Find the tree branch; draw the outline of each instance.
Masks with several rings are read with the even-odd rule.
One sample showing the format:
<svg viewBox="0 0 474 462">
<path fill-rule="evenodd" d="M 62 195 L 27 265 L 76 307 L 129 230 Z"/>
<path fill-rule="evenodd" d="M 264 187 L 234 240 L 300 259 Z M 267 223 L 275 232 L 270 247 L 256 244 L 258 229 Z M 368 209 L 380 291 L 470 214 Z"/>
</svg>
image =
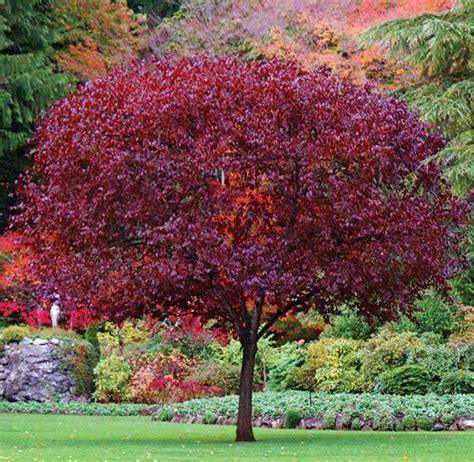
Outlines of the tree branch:
<svg viewBox="0 0 474 462">
<path fill-rule="evenodd" d="M 272 315 L 270 317 L 260 330 L 257 335 L 257 340 L 259 340 L 278 319 L 282 316 L 287 313 L 294 308 L 308 301 L 318 292 L 314 289 L 305 294 L 298 298 L 291 301 L 286 305 L 278 310 Z"/>
</svg>

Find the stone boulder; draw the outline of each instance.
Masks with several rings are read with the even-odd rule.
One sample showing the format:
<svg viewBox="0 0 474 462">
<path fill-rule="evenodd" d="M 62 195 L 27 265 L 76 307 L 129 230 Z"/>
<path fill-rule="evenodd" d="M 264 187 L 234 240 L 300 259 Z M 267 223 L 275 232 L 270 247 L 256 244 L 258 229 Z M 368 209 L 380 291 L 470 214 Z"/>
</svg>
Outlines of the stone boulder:
<svg viewBox="0 0 474 462">
<path fill-rule="evenodd" d="M 20 342 L 13 342 L 6 344 L 0 362 L 0 399 L 5 399 L 11 401 L 34 401 L 43 402 L 50 401 L 71 402 L 77 400 L 75 383 L 71 369 L 68 365 L 74 354 L 72 348 L 67 348 L 68 342 L 63 340 L 53 339 L 48 340 L 39 338 L 33 339 L 26 338 Z"/>
</svg>

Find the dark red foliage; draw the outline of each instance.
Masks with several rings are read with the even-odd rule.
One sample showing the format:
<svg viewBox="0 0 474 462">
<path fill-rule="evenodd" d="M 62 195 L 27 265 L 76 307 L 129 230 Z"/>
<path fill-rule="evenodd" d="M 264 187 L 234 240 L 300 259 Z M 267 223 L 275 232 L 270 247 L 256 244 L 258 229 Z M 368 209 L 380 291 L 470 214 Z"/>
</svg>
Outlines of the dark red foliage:
<svg viewBox="0 0 474 462">
<path fill-rule="evenodd" d="M 332 78 L 323 70 L 306 74 L 296 63 L 264 62 L 242 63 L 235 59 L 199 59 L 140 62 L 82 87 L 77 93 L 52 108 L 37 131 L 34 170 L 37 180 L 27 178 L 20 190 L 24 205 L 17 221 L 34 252 L 34 268 L 46 291 L 59 292 L 66 306 L 89 306 L 118 319 L 146 314 L 190 312 L 247 324 L 257 298 L 274 313 L 291 302 L 300 310 L 313 303 L 323 311 L 344 300 L 358 300 L 369 315 L 390 316 L 396 306 L 407 306 L 420 288 L 440 283 L 456 269 L 457 227 L 465 213 L 465 204 L 453 199 L 441 179 L 437 166 L 422 162 L 443 147 L 443 140 L 423 123 L 399 99 L 381 97 L 373 87 L 358 87 Z"/>
<path fill-rule="evenodd" d="M 235 327 L 243 347 L 237 432 L 237 441 L 255 441 L 250 423 L 256 342 L 281 315 L 314 306 L 324 313 L 343 301 L 357 302 L 368 316 L 391 317 L 398 307 L 407 308 L 420 288 L 441 283 L 455 271 L 459 229 L 466 214 L 466 204 L 452 197 L 435 164 L 423 162 L 443 147 L 444 141 L 395 98 L 383 98 L 370 86 L 360 87 L 332 78 L 323 70 L 306 74 L 296 63 L 266 62 L 241 63 L 236 59 L 198 58 L 139 63 L 87 85 L 50 110 L 38 129 L 33 178 L 27 178 L 19 191 L 24 203 L 17 221 L 33 251 L 33 267 L 46 292 L 59 292 L 64 307 L 86 306 L 119 320 L 130 316 L 195 314 L 204 317 L 225 319 Z"/>
</svg>

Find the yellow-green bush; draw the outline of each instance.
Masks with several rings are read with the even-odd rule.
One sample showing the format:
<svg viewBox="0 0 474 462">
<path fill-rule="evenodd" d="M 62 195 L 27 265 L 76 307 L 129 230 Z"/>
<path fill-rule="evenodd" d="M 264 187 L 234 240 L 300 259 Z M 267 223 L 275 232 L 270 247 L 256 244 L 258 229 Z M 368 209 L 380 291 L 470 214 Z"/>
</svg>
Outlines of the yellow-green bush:
<svg viewBox="0 0 474 462">
<path fill-rule="evenodd" d="M 96 378 L 96 390 L 93 397 L 98 401 L 103 402 L 120 402 L 128 399 L 129 391 L 129 381 L 132 373 L 132 369 L 125 359 L 114 355 L 112 355 L 100 361 L 94 370 Z"/>
<path fill-rule="evenodd" d="M 363 345 L 362 341 L 340 338 L 325 338 L 310 345 L 307 350 L 307 357 L 305 362 L 301 367 L 296 369 L 294 373 L 294 381 L 302 388 L 308 388 L 315 391 L 336 392 L 355 392 L 360 391 L 359 375 L 358 370 L 360 366 L 360 359 L 359 352 Z"/>
<path fill-rule="evenodd" d="M 151 338 L 151 333 L 144 328 L 144 321 L 139 321 L 134 323 L 127 321 L 120 327 L 108 321 L 104 325 L 104 332 L 97 333 L 101 356 L 106 357 L 112 355 L 117 355 L 126 357 L 130 359 L 139 356 L 144 349 L 144 344 Z"/>
<path fill-rule="evenodd" d="M 14 342 L 18 342 L 29 336 L 30 336 L 34 333 L 34 329 L 29 326 L 25 325 L 12 325 L 5 328 L 2 333 L 2 339 L 4 343 Z"/>
<path fill-rule="evenodd" d="M 386 371 L 409 363 L 418 361 L 427 355 L 427 347 L 414 332 L 395 333 L 387 329 L 382 329 L 378 335 L 366 341 L 364 347 L 360 352 L 361 365 L 360 372 L 360 377 L 363 391 L 373 391 L 381 374 Z"/>
</svg>

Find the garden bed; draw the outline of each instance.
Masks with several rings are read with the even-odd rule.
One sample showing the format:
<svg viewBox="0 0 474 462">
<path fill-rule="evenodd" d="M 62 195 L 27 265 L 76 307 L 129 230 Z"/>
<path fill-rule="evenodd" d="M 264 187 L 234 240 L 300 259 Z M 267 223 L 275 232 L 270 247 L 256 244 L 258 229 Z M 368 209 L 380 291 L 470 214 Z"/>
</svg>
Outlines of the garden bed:
<svg viewBox="0 0 474 462">
<path fill-rule="evenodd" d="M 474 395 L 415 395 L 407 396 L 372 394 L 312 394 L 294 391 L 277 393 L 278 392 L 255 393 L 253 403 L 253 424 L 257 427 L 271 427 L 275 428 L 292 427 L 315 429 L 404 431 L 417 430 L 474 430 Z M 178 423 L 236 424 L 238 396 L 227 396 L 220 398 L 213 398 L 193 400 L 178 404 L 163 406 L 153 419 Z"/>
</svg>

